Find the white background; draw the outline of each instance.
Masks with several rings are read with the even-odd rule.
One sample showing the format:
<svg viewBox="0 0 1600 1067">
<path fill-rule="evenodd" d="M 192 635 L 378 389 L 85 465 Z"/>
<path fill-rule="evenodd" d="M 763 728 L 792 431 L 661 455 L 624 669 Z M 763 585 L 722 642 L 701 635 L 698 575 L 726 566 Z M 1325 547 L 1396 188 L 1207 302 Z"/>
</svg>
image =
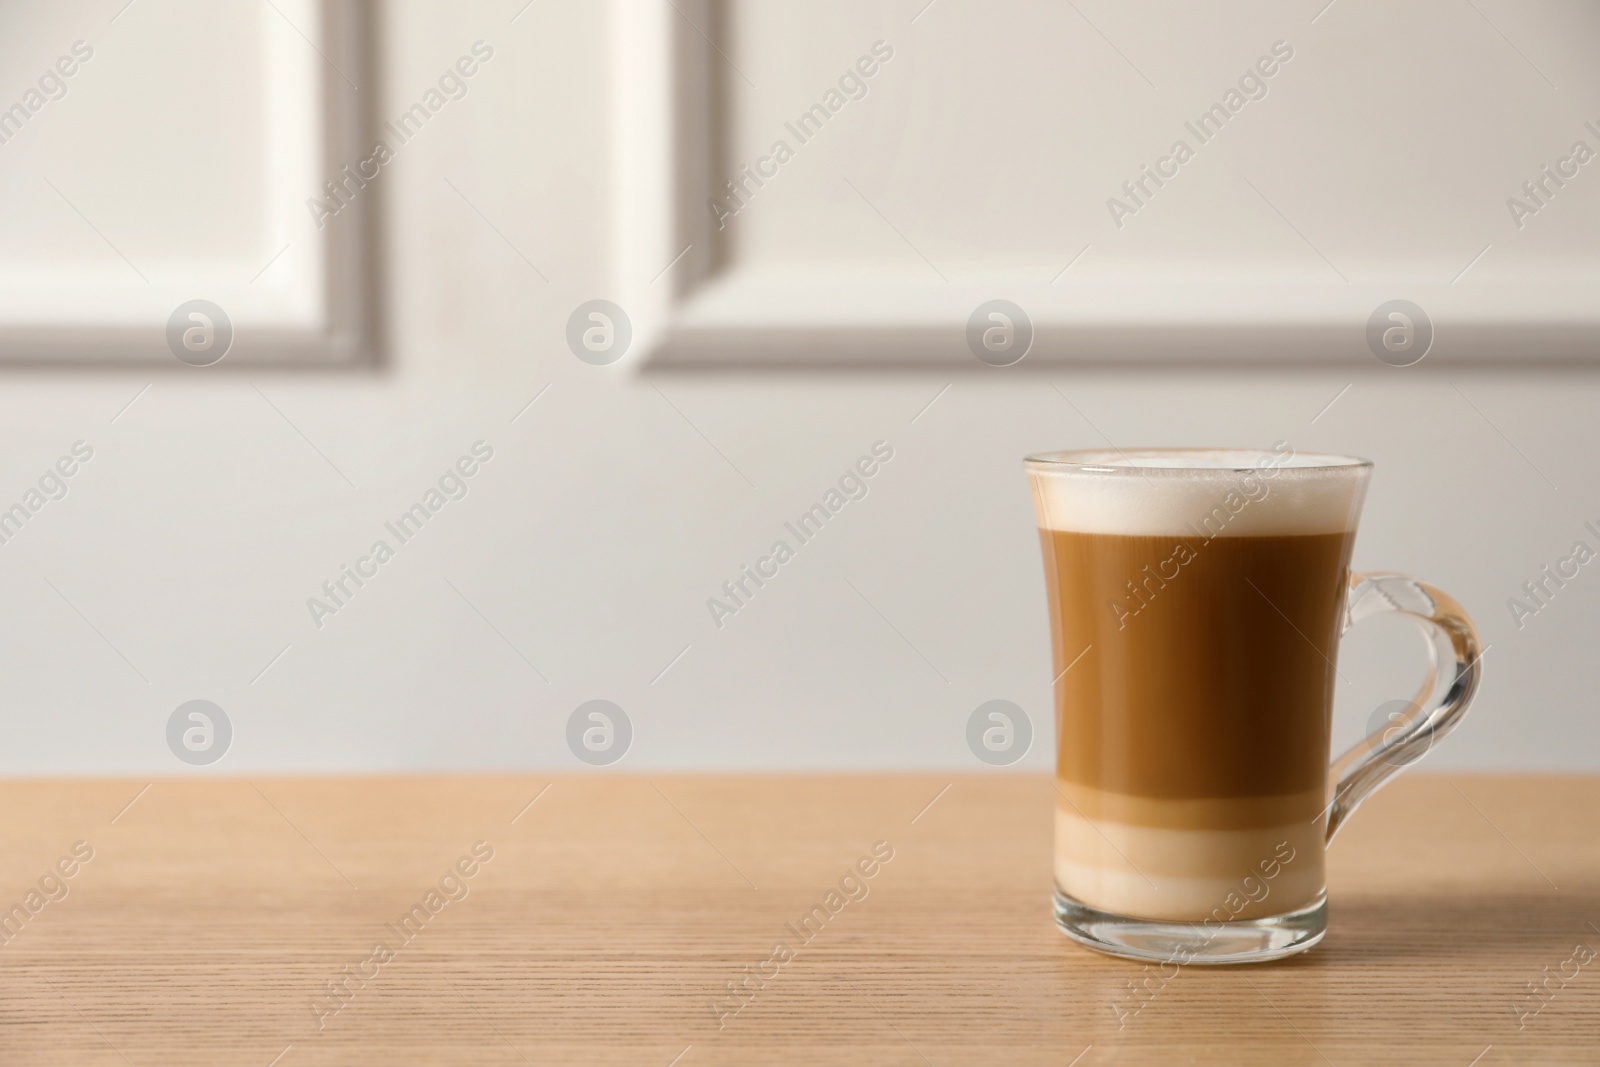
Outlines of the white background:
<svg viewBox="0 0 1600 1067">
<path fill-rule="evenodd" d="M 645 380 L 577 361 L 563 341 L 572 308 L 616 291 L 607 7 L 585 0 L 385 6 L 381 113 L 398 114 L 480 38 L 496 55 L 381 175 L 390 356 L 383 370 L 347 375 L 159 367 L 147 372 L 8 372 L 0 384 L 0 507 L 10 506 L 79 438 L 95 458 L 0 551 L 0 770 L 10 775 L 575 768 L 564 725 L 578 703 L 604 696 L 631 714 L 635 742 L 618 768 L 981 768 L 964 744 L 967 715 L 990 698 L 1013 699 L 1033 715 L 1038 737 L 1021 767 L 1049 766 L 1049 662 L 1039 552 L 1019 457 L 1033 449 L 1205 443 L 1359 453 L 1378 462 L 1355 558 L 1358 568 L 1411 571 L 1455 593 L 1475 615 L 1487 644 L 1485 688 L 1467 721 L 1427 766 L 1547 770 L 1600 768 L 1595 705 L 1600 563 L 1591 565 L 1519 631 L 1506 600 L 1600 523 L 1600 380 L 1590 371 L 1364 366 L 1353 371 L 1162 369 L 1044 375 L 976 367 L 970 375 L 670 377 Z M 82 28 L 23 57 L 10 45 L 0 95 L 7 104 L 76 36 L 94 40 L 97 60 L 0 155 L 0 193 L 24 206 L 25 141 L 84 107 L 115 107 L 116 86 L 89 94 L 89 78 L 110 78 L 164 0 L 82 7 Z M 896 451 L 870 487 L 719 633 L 705 603 L 880 438 Z M 495 448 L 464 500 L 450 504 L 338 614 L 315 628 L 305 603 L 480 438 Z M 1400 626 L 1374 625 L 1345 642 L 1337 736 L 1349 741 L 1383 701 L 1410 694 L 1423 646 Z M 208 772 L 183 768 L 165 746 L 167 716 L 194 697 L 218 702 L 234 722 L 232 750 Z M 1518 23 L 1507 5 L 1481 2 L 1560 83 L 1579 68 L 1551 4 Z M 1188 56 L 1195 91 L 1167 89 L 1173 115 L 1197 110 L 1259 49 L 1253 37 L 1235 56 Z M 101 225 L 133 260 L 162 252 L 160 236 L 139 232 L 141 208 L 108 197 Z M 112 258 L 71 212 L 29 222 L 30 241 L 53 240 Z M 1595 192 L 1578 182 L 1537 221 L 1594 231 Z M 973 18 L 967 0 L 942 0 L 910 26 L 919 3 L 900 5 L 905 53 L 941 18 Z M 1521 57 L 1485 27 L 1484 76 L 1534 78 Z M 1304 60 L 1314 63 L 1313 4 L 1283 5 L 1280 20 L 1302 26 Z M 1109 92 L 1136 91 L 1117 56 L 1097 56 Z M 1600 102 L 1564 87 L 1556 115 L 1600 113 Z M 1379 188 L 1351 198 L 1348 242 L 1363 244 L 1361 207 Z M 1464 142 L 1453 167 L 1507 166 Z M 1360 17 L 1361 4 L 1342 0 L 1314 28 Z M 765 248 L 784 237 L 777 218 L 752 228 Z M 116 188 L 115 166 L 71 178 Z M 1045 175 L 1013 179 L 1037 201 Z M 198 152 L 229 136 L 223 129 L 195 138 Z M 1488 213 L 1512 190 L 1490 182 Z"/>
</svg>

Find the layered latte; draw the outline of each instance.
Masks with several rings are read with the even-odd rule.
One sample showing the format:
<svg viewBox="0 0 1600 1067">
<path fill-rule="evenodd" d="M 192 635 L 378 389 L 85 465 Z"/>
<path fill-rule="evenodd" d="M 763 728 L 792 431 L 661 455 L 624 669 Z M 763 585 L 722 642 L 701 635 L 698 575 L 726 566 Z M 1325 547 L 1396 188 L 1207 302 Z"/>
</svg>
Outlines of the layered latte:
<svg viewBox="0 0 1600 1067">
<path fill-rule="evenodd" d="M 1216 469 L 1165 479 L 1159 470 L 1095 477 L 1090 472 L 1035 473 L 1032 480 L 1041 524 L 1057 678 L 1056 882 L 1060 892 L 1094 908 L 1121 915 L 1162 920 L 1242 920 L 1282 914 L 1319 900 L 1324 888 L 1323 849 L 1332 694 L 1360 490 L 1351 480 L 1296 478 L 1292 454 L 1241 467 L 1219 456 Z M 1105 457 L 1106 469 L 1125 462 L 1115 452 Z"/>
</svg>

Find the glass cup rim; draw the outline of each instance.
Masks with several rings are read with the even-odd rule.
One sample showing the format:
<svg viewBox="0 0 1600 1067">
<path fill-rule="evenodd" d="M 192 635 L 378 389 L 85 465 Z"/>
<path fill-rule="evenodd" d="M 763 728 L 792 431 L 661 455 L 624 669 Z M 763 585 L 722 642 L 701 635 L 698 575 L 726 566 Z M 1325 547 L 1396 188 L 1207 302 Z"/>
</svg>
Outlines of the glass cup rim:
<svg viewBox="0 0 1600 1067">
<path fill-rule="evenodd" d="M 1041 472 L 1077 473 L 1150 477 L 1155 476 L 1191 476 L 1201 473 L 1249 473 L 1270 469 L 1280 474 L 1309 474 L 1371 470 L 1373 461 L 1360 457 L 1320 452 L 1282 454 L 1263 449 L 1200 447 L 1138 447 L 1125 449 L 1105 448 L 1035 452 L 1024 457 L 1025 466 Z"/>
</svg>

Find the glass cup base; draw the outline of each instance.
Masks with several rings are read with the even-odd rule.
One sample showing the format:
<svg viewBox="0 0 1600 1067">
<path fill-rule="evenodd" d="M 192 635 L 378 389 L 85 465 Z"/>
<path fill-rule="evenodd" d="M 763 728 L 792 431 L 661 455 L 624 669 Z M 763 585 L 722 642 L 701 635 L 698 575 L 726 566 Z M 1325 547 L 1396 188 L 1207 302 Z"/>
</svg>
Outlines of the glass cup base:
<svg viewBox="0 0 1600 1067">
<path fill-rule="evenodd" d="M 1087 947 L 1106 954 L 1146 962 L 1166 962 L 1216 965 L 1262 962 L 1286 957 L 1309 949 L 1324 937 L 1327 911 L 1325 893 L 1301 909 L 1268 918 L 1218 923 L 1155 920 L 1119 915 L 1092 907 L 1056 890 L 1054 897 L 1054 913 L 1058 926 L 1068 936 Z"/>
</svg>

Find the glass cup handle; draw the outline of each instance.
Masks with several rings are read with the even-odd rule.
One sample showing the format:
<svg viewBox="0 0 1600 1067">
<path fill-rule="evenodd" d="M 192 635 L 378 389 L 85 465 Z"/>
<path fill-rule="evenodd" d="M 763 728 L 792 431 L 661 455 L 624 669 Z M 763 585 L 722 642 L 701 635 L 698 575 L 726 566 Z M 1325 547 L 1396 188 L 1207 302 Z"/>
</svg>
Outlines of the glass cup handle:
<svg viewBox="0 0 1600 1067">
<path fill-rule="evenodd" d="M 1361 803 L 1394 774 L 1422 756 L 1461 721 L 1479 686 L 1481 675 L 1479 639 L 1474 624 L 1456 600 L 1432 586 L 1405 575 L 1388 573 L 1350 574 L 1344 630 L 1375 614 L 1395 612 L 1415 618 L 1428 641 L 1429 674 L 1401 723 L 1380 728 L 1339 756 L 1332 764 L 1330 777 L 1334 784 L 1328 812 L 1327 841 L 1331 840 Z"/>
</svg>

